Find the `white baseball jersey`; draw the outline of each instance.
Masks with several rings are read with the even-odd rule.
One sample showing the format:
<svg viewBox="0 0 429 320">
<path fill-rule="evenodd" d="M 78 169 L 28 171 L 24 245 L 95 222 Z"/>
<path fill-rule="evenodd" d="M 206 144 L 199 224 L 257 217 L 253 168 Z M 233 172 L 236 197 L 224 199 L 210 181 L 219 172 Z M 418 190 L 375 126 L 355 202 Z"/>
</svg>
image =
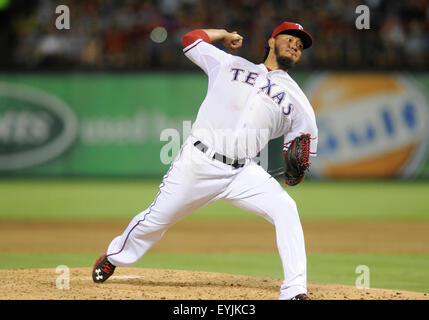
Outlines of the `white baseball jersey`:
<svg viewBox="0 0 429 320">
<path fill-rule="evenodd" d="M 229 54 L 202 40 L 198 39 L 184 49 L 185 55 L 202 69 L 208 76 L 208 89 L 207 94 L 200 108 L 195 122 L 192 128 L 192 135 L 210 146 L 220 153 L 234 159 L 253 158 L 263 149 L 270 140 L 283 135 L 286 149 L 288 143 L 298 136 L 304 133 L 311 133 L 310 155 L 316 155 L 317 149 L 317 130 L 314 112 L 308 100 L 305 95 L 293 79 L 283 70 L 268 71 L 264 64 L 257 65 L 243 58 Z"/>
<path fill-rule="evenodd" d="M 290 299 L 298 294 L 307 292 L 306 281 L 306 263 L 305 244 L 296 204 L 280 184 L 252 159 L 271 139 L 284 135 L 286 144 L 298 135 L 309 133 L 312 137 L 310 150 L 315 156 L 317 143 L 317 130 L 313 111 L 304 94 L 286 72 L 278 70 L 269 72 L 263 64 L 257 65 L 239 57 L 228 54 L 199 38 L 184 49 L 186 56 L 202 68 L 208 76 L 209 80 L 207 95 L 200 108 L 190 136 L 186 140 L 177 157 L 164 177 L 156 197 L 150 206 L 135 216 L 121 235 L 112 240 L 106 252 L 108 260 L 115 266 L 130 266 L 139 260 L 156 242 L 160 240 L 168 228 L 191 213 L 215 201 L 222 200 L 242 209 L 259 215 L 275 225 L 276 241 L 284 272 L 284 280 L 281 286 L 279 299 Z M 243 166 L 235 167 L 213 158 L 212 151 L 233 159 L 245 159 Z M 196 140 L 201 140 L 211 151 L 203 151 L 197 148 Z"/>
</svg>

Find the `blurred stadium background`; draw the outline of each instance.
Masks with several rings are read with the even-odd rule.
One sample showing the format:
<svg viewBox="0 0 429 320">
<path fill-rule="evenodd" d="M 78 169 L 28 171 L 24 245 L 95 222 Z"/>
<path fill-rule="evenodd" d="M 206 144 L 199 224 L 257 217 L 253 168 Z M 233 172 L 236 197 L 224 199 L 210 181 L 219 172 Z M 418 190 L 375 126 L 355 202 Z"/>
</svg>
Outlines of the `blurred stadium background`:
<svg viewBox="0 0 429 320">
<path fill-rule="evenodd" d="M 387 70 L 410 69 L 418 71 L 428 67 L 427 51 L 428 47 L 428 4 L 426 0 L 398 1 L 374 0 L 282 1 L 236 0 L 166 0 L 124 1 L 108 0 L 70 1 L 2 0 L 1 11 L 1 66 L 5 69 L 38 70 L 98 70 L 193 70 L 194 66 L 180 53 L 182 35 L 192 29 L 208 27 L 236 30 L 247 38 L 238 54 L 253 61 L 261 61 L 266 42 L 274 27 L 284 20 L 300 22 L 315 38 L 315 46 L 305 54 L 298 68 L 310 70 L 342 69 L 371 70 L 378 69 Z M 67 5 L 71 12 L 71 27 L 68 32 L 58 31 L 55 27 L 55 7 L 60 4 Z M 363 4 L 370 8 L 370 29 L 359 32 L 355 28 L 356 7 Z"/>
<path fill-rule="evenodd" d="M 2 0 L 0 7 L 1 26 L 0 41 L 0 174 L 4 176 L 72 176 L 161 177 L 169 165 L 160 159 L 160 153 L 164 151 L 170 160 L 178 150 L 169 145 L 175 139 L 185 139 L 206 89 L 206 76 L 183 56 L 180 43 L 182 35 L 195 28 L 224 28 L 237 31 L 245 37 L 244 47 L 236 53 L 254 62 L 261 62 L 267 40 L 274 27 L 282 20 L 298 21 L 313 35 L 315 42 L 291 73 L 309 97 L 317 113 L 320 132 L 319 157 L 314 162 L 312 173 L 313 178 L 429 177 L 429 166 L 426 160 L 428 107 L 426 94 L 429 88 L 428 51 L 429 4 L 426 0 L 403 1 L 285 1 L 281 2 L 249 0 L 231 1 L 177 0 L 143 1 L 17 1 Z M 55 8 L 62 3 L 70 8 L 70 29 L 57 30 Z M 370 10 L 370 29 L 357 30 L 355 24 L 358 15 L 355 11 L 359 4 L 366 4 Z M 273 168 L 281 165 L 279 140 L 271 143 L 268 149 L 269 166 Z"/>
<path fill-rule="evenodd" d="M 314 46 L 305 51 L 300 62 L 290 73 L 306 93 L 315 110 L 319 129 L 319 155 L 312 162 L 311 173 L 306 182 L 288 190 L 297 201 L 303 221 L 327 220 L 414 221 L 413 227 L 374 225 L 373 229 L 361 228 L 362 251 L 346 248 L 345 252 L 374 254 L 368 261 L 382 261 L 379 274 L 386 279 L 380 286 L 428 292 L 427 273 L 429 248 L 426 241 L 429 206 L 427 195 L 429 174 L 428 141 L 429 104 L 429 0 L 394 1 L 380 0 L 299 0 L 277 1 L 239 0 L 217 1 L 203 0 L 113 1 L 0 0 L 0 221 L 5 235 L 10 226 L 6 221 L 95 219 L 127 221 L 150 204 L 156 194 L 158 185 L 178 150 L 175 143 L 184 141 L 206 92 L 207 82 L 206 75 L 183 56 L 180 40 L 185 33 L 195 28 L 221 28 L 237 31 L 245 37 L 243 46 L 236 54 L 261 64 L 267 39 L 276 25 L 285 20 L 298 22 L 313 35 Z M 310 280 L 335 282 L 352 270 L 343 283 L 354 284 L 354 265 L 364 263 L 367 257 L 356 256 L 355 264 L 341 270 L 341 263 L 351 262 L 350 257 L 317 255 L 311 245 L 320 241 L 308 232 L 310 243 Z M 13 258 L 8 248 L 23 241 L 18 236 L 28 232 L 19 226 L 15 242 L 9 235 L 0 252 L 0 266 L 21 267 L 27 263 L 25 257 Z M 281 138 L 271 142 L 260 159 L 267 159 L 269 170 L 281 166 Z M 207 216 L 216 219 L 246 219 L 231 207 L 220 205 L 206 209 Z M 113 236 L 111 230 L 102 240 L 94 227 L 94 242 L 100 247 L 88 249 L 95 257 L 82 257 L 77 266 L 89 266 Z M 66 4 L 70 10 L 70 30 L 57 30 L 55 7 Z M 357 6 L 364 4 L 370 9 L 370 28 L 358 30 L 355 25 Z M 371 244 L 393 240 L 393 245 L 404 249 L 385 249 L 391 255 L 385 262 Z M 259 271 L 276 270 L 263 275 L 282 276 L 276 259 L 271 267 L 256 265 Z M 216 266 L 245 273 L 232 259 L 227 266 L 220 256 Z M 36 264 L 34 258 L 31 267 L 65 264 L 73 266 L 73 259 Z M 339 233 L 337 239 L 346 242 L 349 233 Z M 70 242 L 82 236 L 74 230 Z M 397 230 L 391 238 L 385 237 L 389 230 Z M 47 246 L 45 242 L 36 252 L 45 252 Z M 313 229 L 327 232 L 326 226 Z M 52 238 L 59 243 L 62 237 Z"/>
</svg>

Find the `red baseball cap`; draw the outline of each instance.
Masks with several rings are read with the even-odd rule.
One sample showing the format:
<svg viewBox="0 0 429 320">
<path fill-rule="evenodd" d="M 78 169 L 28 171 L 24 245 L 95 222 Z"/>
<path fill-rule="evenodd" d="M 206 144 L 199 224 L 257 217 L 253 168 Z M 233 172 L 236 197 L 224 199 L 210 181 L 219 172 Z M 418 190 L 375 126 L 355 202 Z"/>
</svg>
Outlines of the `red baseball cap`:
<svg viewBox="0 0 429 320">
<path fill-rule="evenodd" d="M 311 35 L 307 32 L 304 29 L 300 24 L 291 22 L 286 22 L 286 21 L 282 23 L 277 27 L 276 27 L 272 34 L 272 38 L 276 37 L 279 34 L 287 34 L 292 35 L 298 37 L 302 40 L 304 48 L 305 49 L 309 48 L 312 44 L 313 41 Z"/>
</svg>

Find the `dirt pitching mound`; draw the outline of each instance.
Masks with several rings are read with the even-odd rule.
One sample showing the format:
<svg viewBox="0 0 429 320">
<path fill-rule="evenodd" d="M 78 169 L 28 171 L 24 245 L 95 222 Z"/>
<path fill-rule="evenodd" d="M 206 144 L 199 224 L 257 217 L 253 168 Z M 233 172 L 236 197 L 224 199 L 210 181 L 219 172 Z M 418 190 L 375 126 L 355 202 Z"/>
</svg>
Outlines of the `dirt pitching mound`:
<svg viewBox="0 0 429 320">
<path fill-rule="evenodd" d="M 112 300 L 223 300 L 278 300 L 281 279 L 266 278 L 216 273 L 175 270 L 130 268 L 118 268 L 113 276 L 103 284 L 96 284 L 92 281 L 90 268 L 74 268 L 69 270 L 69 281 L 63 280 L 67 275 L 63 270 L 47 269 L 0 270 L 0 297 L 5 300 L 45 300 L 49 299 L 60 300 Z M 315 283 L 309 283 L 308 287 L 310 298 L 335 300 L 364 299 L 404 300 L 429 299 L 428 294 L 423 293 L 380 289 L 360 289 L 350 286 Z"/>
</svg>

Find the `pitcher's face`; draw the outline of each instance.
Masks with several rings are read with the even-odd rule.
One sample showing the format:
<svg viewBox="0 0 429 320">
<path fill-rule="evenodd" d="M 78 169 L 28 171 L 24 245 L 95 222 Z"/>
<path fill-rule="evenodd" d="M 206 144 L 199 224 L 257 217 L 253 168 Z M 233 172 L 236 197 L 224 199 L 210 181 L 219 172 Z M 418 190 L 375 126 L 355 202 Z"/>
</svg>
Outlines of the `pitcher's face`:
<svg viewBox="0 0 429 320">
<path fill-rule="evenodd" d="M 277 57 L 286 57 L 292 60 L 294 64 L 299 61 L 304 47 L 302 40 L 299 38 L 291 35 L 285 34 L 280 34 L 274 38 L 274 52 Z"/>
</svg>

